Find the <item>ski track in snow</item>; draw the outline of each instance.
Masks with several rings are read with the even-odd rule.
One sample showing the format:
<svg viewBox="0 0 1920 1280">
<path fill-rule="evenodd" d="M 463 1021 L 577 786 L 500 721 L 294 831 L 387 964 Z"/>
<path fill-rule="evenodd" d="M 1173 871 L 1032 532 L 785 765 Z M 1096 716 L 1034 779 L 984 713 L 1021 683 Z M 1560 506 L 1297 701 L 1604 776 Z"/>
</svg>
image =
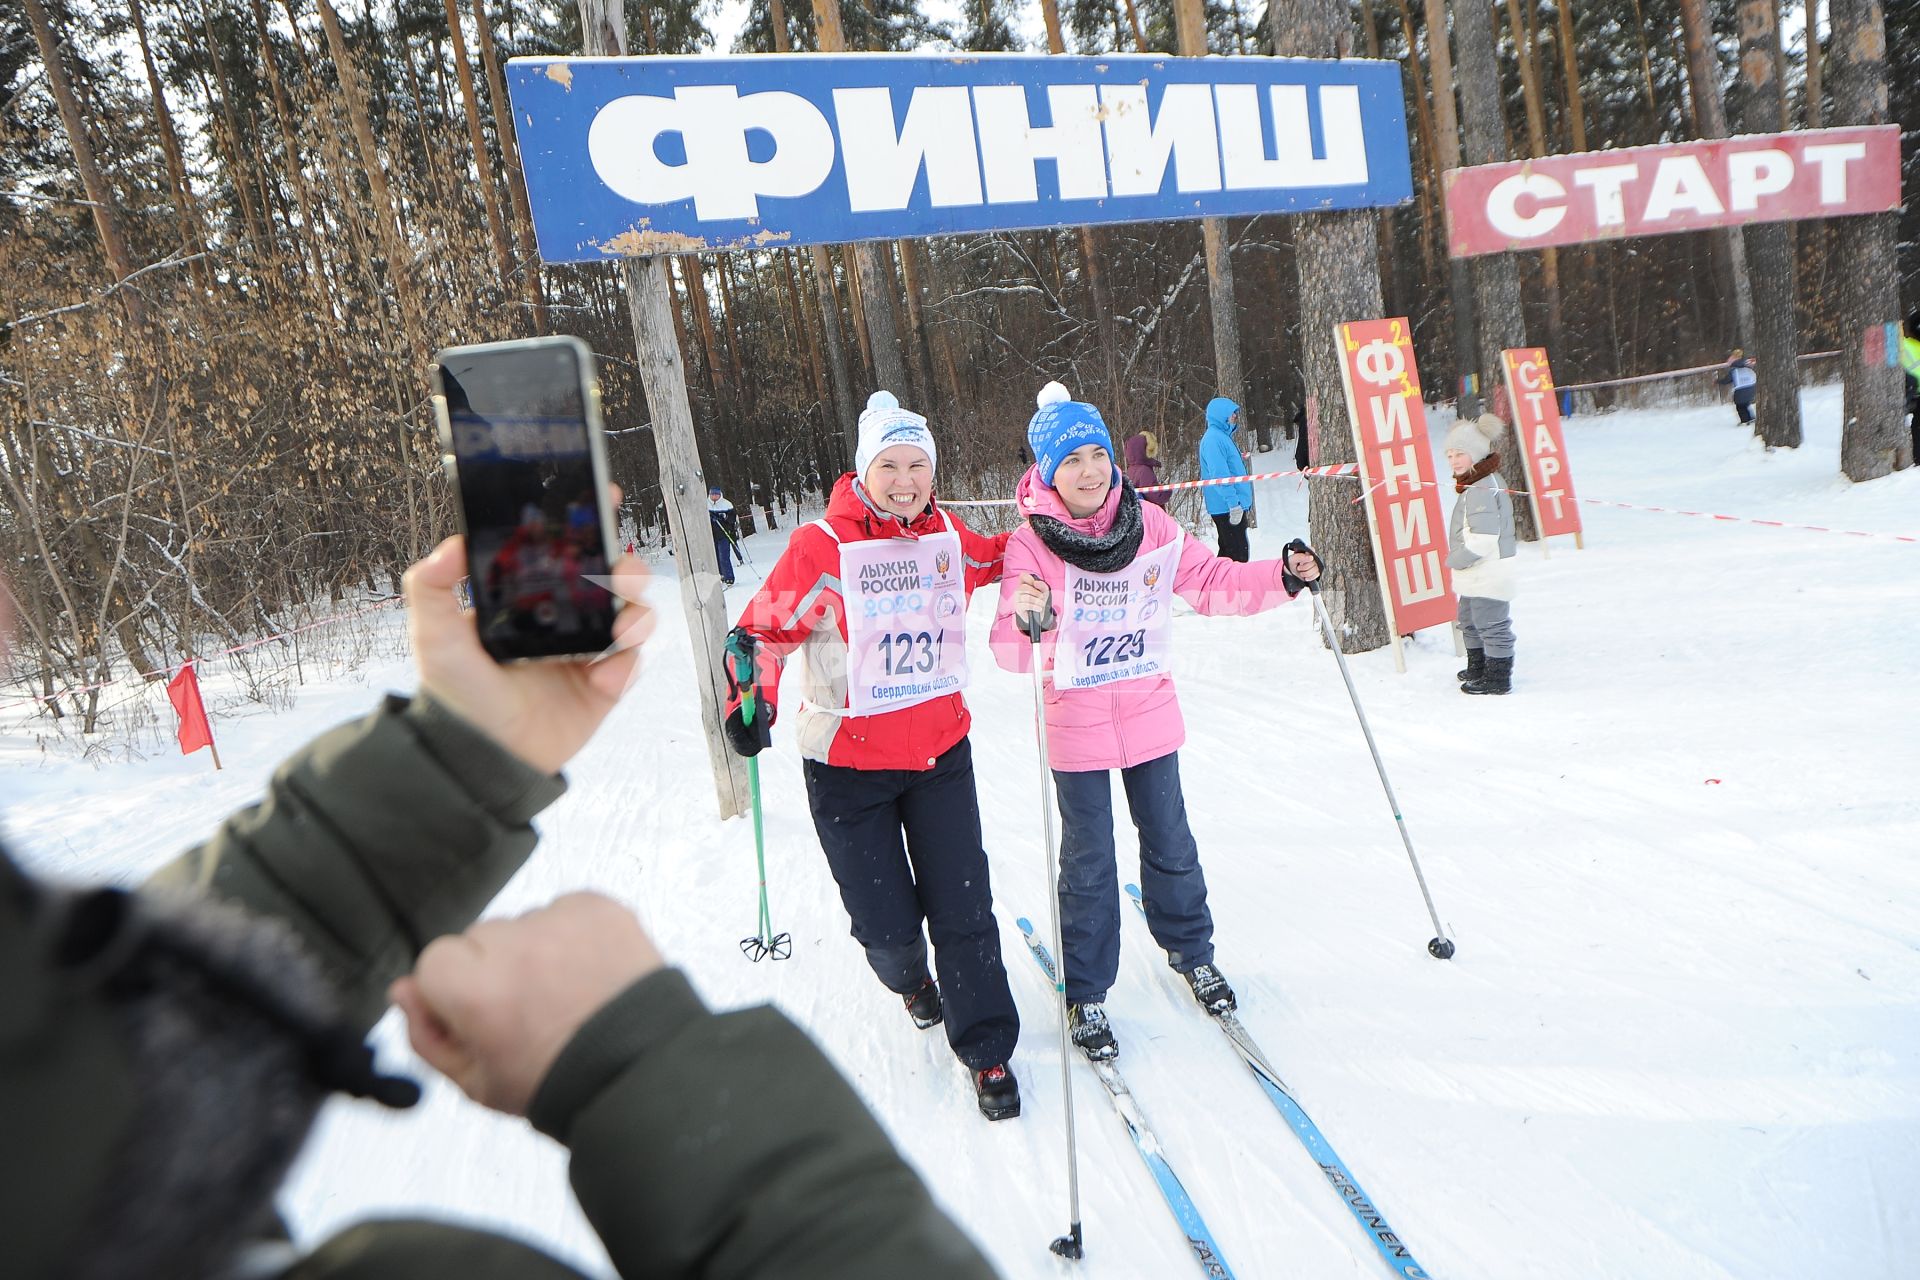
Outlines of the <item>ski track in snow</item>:
<svg viewBox="0 0 1920 1280">
<path fill-rule="evenodd" d="M 1435 1277 L 1495 1280 L 1869 1280 L 1903 1273 L 1920 1236 L 1920 799 L 1913 634 L 1920 628 L 1920 546 L 1585 505 L 1587 547 L 1522 545 L 1515 695 L 1461 698 L 1449 636 L 1423 632 L 1398 676 L 1386 650 L 1349 659 L 1437 905 L 1459 954 L 1444 965 L 1424 953 L 1431 929 L 1337 670 L 1303 602 L 1251 620 L 1180 616 L 1177 664 L 1189 734 L 1182 779 L 1209 882 L 1221 965 L 1240 993 L 1242 1018 L 1380 1210 Z M 1193 1260 L 1092 1072 L 1074 1064 L 1087 1260 L 1071 1269 L 1045 1251 L 1068 1224 L 1053 991 L 1024 953 L 1014 917 L 1048 927 L 1029 678 L 998 672 L 984 643 L 994 592 L 975 597 L 970 651 L 978 781 L 1007 965 L 1021 1013 L 1022 1118 L 988 1125 L 939 1029 L 919 1033 L 866 969 L 818 850 L 790 737 L 761 757 L 773 926 L 793 933 L 793 959 L 749 965 L 736 944 L 757 926 L 751 819 L 716 821 L 677 591 L 665 580 L 650 595 L 662 615 L 641 682 L 569 773 L 571 791 L 539 820 L 543 846 L 490 910 L 520 912 L 573 888 L 596 888 L 632 905 L 714 1006 L 775 1002 L 808 1029 L 853 1081 L 942 1201 L 1010 1277 L 1187 1277 Z M 1236 1274 L 1243 1278 L 1384 1276 L 1370 1245 L 1225 1040 L 1205 1024 L 1128 908 L 1112 1010 L 1128 1083 Z M 413 679 L 398 658 L 307 686 L 292 711 L 235 716 L 208 679 L 227 771 L 169 754 L 102 766 L 38 754 L 26 732 L 2 737 L 8 836 L 34 866 L 81 878 L 136 879 L 258 794 L 280 752 Z M 428 1213 L 513 1231 L 603 1275 L 608 1263 L 566 1187 L 563 1151 L 434 1079 L 415 1113 L 332 1104 L 282 1198 L 295 1234 L 307 1240 L 373 1214 Z M 1585 416 L 1566 425 L 1574 479 L 1582 496 L 1893 533 L 1920 532 L 1920 471 L 1854 487 L 1837 478 L 1838 388 L 1806 391 L 1807 447 L 1768 455 L 1722 407 Z M 1292 480 L 1262 484 L 1256 556 L 1306 531 L 1306 490 Z M 376 1031 L 384 1061 L 418 1070 L 391 1015 Z M 777 556 L 791 525 L 747 544 L 762 572 Z M 1123 813 L 1116 813 L 1122 880 L 1138 879 Z M 749 567 L 728 602 L 736 614 L 758 577 Z"/>
</svg>

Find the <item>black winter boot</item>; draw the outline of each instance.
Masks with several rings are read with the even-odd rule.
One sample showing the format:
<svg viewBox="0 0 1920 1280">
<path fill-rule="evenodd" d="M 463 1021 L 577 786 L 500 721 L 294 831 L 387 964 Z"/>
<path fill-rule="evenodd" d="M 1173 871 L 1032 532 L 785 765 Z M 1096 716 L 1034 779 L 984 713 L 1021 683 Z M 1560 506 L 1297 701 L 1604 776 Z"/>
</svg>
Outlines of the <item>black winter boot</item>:
<svg viewBox="0 0 1920 1280">
<path fill-rule="evenodd" d="M 1209 1014 L 1219 1014 L 1237 1009 L 1237 1002 L 1234 992 L 1217 968 L 1211 964 L 1204 964 L 1182 973 L 1191 988 L 1196 999 Z"/>
<path fill-rule="evenodd" d="M 1110 1060 L 1118 1056 L 1119 1048 L 1103 1008 L 1099 1003 L 1070 1003 L 1068 1010 L 1071 1041 L 1090 1059 L 1096 1062 Z"/>
<path fill-rule="evenodd" d="M 1467 648 L 1466 653 L 1467 666 L 1455 674 L 1456 678 L 1463 683 L 1480 679 L 1485 673 L 1485 652 L 1483 648 Z"/>
<path fill-rule="evenodd" d="M 1006 1064 L 1000 1064 L 974 1073 L 978 1107 L 988 1120 L 999 1120 L 1018 1116 L 1022 1110 L 1017 1080 Z"/>
<path fill-rule="evenodd" d="M 924 1030 L 942 1023 L 944 1015 L 942 998 L 937 983 L 929 978 L 917 990 L 902 997 L 907 1011 L 917 1028 Z"/>
<path fill-rule="evenodd" d="M 1512 656 L 1487 659 L 1485 671 L 1481 679 L 1462 685 L 1463 693 L 1478 695 L 1504 695 L 1510 693 L 1513 662 Z"/>
</svg>

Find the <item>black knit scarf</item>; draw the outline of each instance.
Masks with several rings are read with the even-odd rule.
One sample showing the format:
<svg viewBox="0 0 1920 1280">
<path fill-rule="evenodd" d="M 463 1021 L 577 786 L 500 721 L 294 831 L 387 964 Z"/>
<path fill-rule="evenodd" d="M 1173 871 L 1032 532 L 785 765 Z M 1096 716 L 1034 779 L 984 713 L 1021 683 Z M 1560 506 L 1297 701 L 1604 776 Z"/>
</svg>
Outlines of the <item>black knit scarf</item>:
<svg viewBox="0 0 1920 1280">
<path fill-rule="evenodd" d="M 1097 537 L 1084 534 L 1060 519 L 1036 514 L 1028 517 L 1029 523 L 1045 547 L 1068 563 L 1084 571 L 1105 574 L 1118 572 L 1131 564 L 1138 554 L 1144 531 L 1140 509 L 1140 500 L 1131 482 L 1121 477 L 1121 495 L 1113 524 L 1106 534 Z"/>
</svg>

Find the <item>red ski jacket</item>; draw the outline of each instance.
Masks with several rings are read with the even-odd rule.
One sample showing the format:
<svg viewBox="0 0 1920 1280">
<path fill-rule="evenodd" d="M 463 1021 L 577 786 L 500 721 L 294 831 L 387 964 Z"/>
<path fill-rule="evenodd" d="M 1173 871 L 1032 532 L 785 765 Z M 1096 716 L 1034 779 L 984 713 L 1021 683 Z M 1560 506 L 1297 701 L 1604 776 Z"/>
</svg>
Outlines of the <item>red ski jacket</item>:
<svg viewBox="0 0 1920 1280">
<path fill-rule="evenodd" d="M 960 692 L 869 717 L 846 715 L 848 646 L 840 574 L 840 543 L 889 538 L 913 539 L 951 529 L 960 536 L 967 593 L 999 581 L 1008 534 L 982 535 L 933 503 L 910 523 L 874 508 L 850 471 L 835 483 L 825 516 L 831 535 L 816 522 L 794 530 L 786 550 L 747 605 L 738 623 L 760 641 L 757 676 L 762 699 L 774 706 L 786 658 L 800 650 L 807 671 L 799 715 L 788 718 L 803 756 L 833 765 L 866 770 L 895 769 L 926 770 L 969 732 L 970 713 Z M 729 700 L 728 714 L 739 704 L 737 691 Z"/>
</svg>

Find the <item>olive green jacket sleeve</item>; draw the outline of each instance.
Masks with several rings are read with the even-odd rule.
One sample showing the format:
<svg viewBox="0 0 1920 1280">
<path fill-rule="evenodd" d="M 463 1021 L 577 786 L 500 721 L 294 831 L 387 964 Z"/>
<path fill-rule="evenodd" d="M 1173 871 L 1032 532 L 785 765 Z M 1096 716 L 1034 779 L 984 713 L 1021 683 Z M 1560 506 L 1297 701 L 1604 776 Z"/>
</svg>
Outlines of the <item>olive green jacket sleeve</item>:
<svg viewBox="0 0 1920 1280">
<path fill-rule="evenodd" d="M 988 1280 L 996 1274 L 969 1239 L 945 1216 L 845 1079 L 802 1031 L 777 1011 L 764 1007 L 717 1015 L 707 1011 L 680 972 L 666 969 L 640 981 L 595 1014 L 563 1051 L 533 1100 L 529 1119 L 570 1148 L 574 1193 L 625 1280 Z"/>
<path fill-rule="evenodd" d="M 562 779 L 533 770 L 458 716 L 428 700 L 390 696 L 373 714 L 330 730 L 279 766 L 261 803 L 230 816 L 213 838 L 155 874 L 154 885 L 194 887 L 291 923 L 339 983 L 348 1017 L 363 1033 L 385 1012 L 387 985 L 410 970 L 420 950 L 436 937 L 466 929 L 520 867 L 537 842 L 530 820 L 565 791 Z"/>
</svg>

